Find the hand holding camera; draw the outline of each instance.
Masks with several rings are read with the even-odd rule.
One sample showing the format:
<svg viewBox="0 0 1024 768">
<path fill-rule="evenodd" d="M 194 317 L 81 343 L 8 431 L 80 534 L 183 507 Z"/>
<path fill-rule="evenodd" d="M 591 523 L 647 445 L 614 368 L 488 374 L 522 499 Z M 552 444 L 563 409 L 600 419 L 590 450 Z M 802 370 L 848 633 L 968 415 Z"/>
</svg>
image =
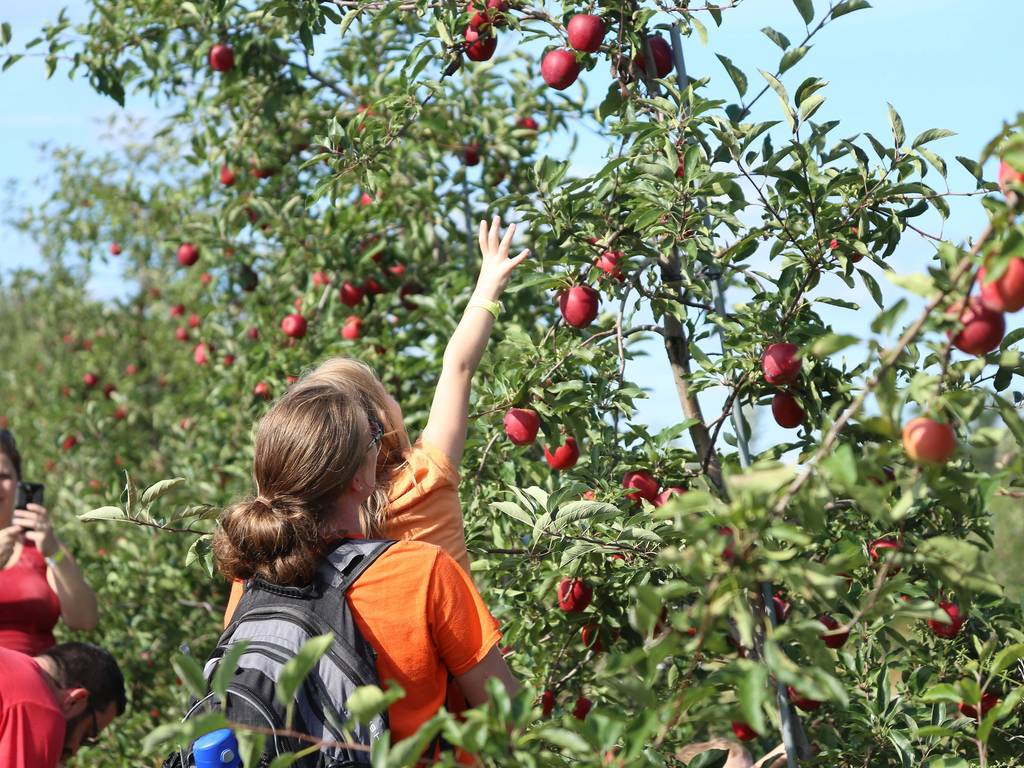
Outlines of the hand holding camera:
<svg viewBox="0 0 1024 768">
<path fill-rule="evenodd" d="M 17 498 L 12 523 L 23 532 L 25 538 L 33 542 L 37 549 L 46 557 L 53 557 L 59 550 L 60 544 L 53 530 L 48 511 L 43 505 L 44 489 L 43 484 L 22 482 L 18 484 Z"/>
</svg>

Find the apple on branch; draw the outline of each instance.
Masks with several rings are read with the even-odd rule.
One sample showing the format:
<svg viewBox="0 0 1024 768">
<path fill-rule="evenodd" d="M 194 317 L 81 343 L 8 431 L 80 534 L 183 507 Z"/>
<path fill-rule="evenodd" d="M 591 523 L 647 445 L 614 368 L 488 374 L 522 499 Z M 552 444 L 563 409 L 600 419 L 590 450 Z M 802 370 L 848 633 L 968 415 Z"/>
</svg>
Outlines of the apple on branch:
<svg viewBox="0 0 1024 768">
<path fill-rule="evenodd" d="M 526 445 L 535 441 L 540 425 L 539 415 L 531 409 L 519 408 L 511 408 L 504 417 L 504 426 L 506 434 L 514 445 Z"/>
</svg>

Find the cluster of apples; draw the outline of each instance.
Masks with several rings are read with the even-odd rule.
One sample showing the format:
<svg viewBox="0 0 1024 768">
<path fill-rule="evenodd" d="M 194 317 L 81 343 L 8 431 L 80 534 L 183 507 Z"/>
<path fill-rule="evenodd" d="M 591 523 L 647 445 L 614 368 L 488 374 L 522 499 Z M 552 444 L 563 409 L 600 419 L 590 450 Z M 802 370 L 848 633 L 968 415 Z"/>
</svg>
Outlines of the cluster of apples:
<svg viewBox="0 0 1024 768">
<path fill-rule="evenodd" d="M 761 360 L 762 372 L 766 383 L 775 386 L 787 386 L 795 382 L 799 376 L 801 368 L 799 349 L 795 344 L 785 342 L 770 344 L 763 352 Z M 778 391 L 773 397 L 771 407 L 773 417 L 779 426 L 789 429 L 798 427 L 804 422 L 805 414 L 796 398 L 789 391 Z"/>
<path fill-rule="evenodd" d="M 512 408 L 507 411 L 503 421 L 506 434 L 513 444 L 522 446 L 532 444 L 536 439 L 540 426 L 540 419 L 536 411 L 526 408 Z M 567 435 L 563 444 L 554 448 L 545 445 L 544 452 L 546 461 L 553 470 L 567 470 L 576 465 L 580 455 L 580 450 L 576 438 Z"/>
</svg>

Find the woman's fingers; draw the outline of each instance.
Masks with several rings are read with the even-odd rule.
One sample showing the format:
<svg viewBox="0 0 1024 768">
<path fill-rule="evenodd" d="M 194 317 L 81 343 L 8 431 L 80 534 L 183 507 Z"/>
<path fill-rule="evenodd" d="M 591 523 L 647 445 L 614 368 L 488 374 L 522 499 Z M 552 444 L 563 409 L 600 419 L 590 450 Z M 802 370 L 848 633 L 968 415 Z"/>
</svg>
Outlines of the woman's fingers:
<svg viewBox="0 0 1024 768">
<path fill-rule="evenodd" d="M 510 260 L 511 267 L 513 268 L 517 267 L 530 256 L 530 249 L 523 249 L 517 256 Z"/>
<path fill-rule="evenodd" d="M 510 245 L 516 229 L 516 223 L 511 223 L 506 231 L 504 236 L 501 240 L 500 245 L 500 249 L 507 254 Z"/>
<path fill-rule="evenodd" d="M 486 220 L 481 220 L 479 226 L 479 232 L 478 236 L 481 253 L 486 256 L 488 252 L 488 229 Z"/>
<path fill-rule="evenodd" d="M 499 247 L 501 218 L 497 213 L 493 217 L 490 231 L 489 244 L 492 253 L 496 251 Z"/>
</svg>

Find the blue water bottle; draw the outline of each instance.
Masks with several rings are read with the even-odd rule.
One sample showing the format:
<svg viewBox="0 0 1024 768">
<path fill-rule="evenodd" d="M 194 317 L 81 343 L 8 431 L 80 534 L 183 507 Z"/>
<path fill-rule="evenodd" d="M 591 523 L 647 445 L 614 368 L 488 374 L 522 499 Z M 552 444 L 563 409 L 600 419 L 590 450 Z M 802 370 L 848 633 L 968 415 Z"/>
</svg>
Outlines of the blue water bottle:
<svg viewBox="0 0 1024 768">
<path fill-rule="evenodd" d="M 241 768 L 237 739 L 231 729 L 225 728 L 209 733 L 196 740 L 193 745 L 193 755 L 196 768 Z"/>
</svg>

